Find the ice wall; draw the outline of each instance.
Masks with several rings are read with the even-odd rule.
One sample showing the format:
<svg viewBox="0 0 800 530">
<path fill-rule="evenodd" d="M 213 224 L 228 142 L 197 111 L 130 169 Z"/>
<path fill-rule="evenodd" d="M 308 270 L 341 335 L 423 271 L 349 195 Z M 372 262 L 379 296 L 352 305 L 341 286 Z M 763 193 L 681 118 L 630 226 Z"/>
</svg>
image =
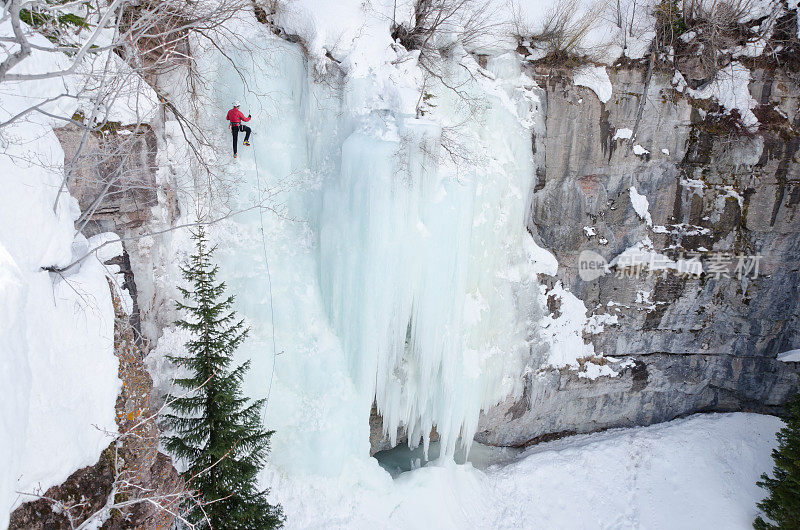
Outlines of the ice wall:
<svg viewBox="0 0 800 530">
<path fill-rule="evenodd" d="M 318 238 L 315 221 L 319 216 L 321 180 L 338 170 L 340 99 L 327 84 L 315 83 L 301 48 L 265 34 L 268 44 L 257 62 L 245 57 L 246 51 L 230 50 L 242 64 L 249 64 L 247 83 L 259 93 L 246 91 L 238 74 L 210 50 L 201 64 L 215 80 L 214 110 L 209 112 L 209 131 L 217 130 L 219 144 L 229 150 L 230 134 L 216 119 L 225 114 L 234 99 L 241 99 L 244 110 L 253 114 L 251 148 L 240 147 L 239 159 L 234 163 L 226 151 L 220 158 L 237 188 L 230 207 L 235 210 L 252 208 L 261 193 L 279 188 L 283 190 L 271 203 L 280 213 L 267 212 L 262 219 L 269 261 L 269 274 L 264 259 L 259 211 L 249 210 L 211 227 L 210 234 L 218 242 L 221 271 L 231 293 L 236 295 L 236 308 L 251 327 L 250 337 L 237 351 L 239 361 L 253 361 L 245 383 L 245 393 L 254 398 L 267 397 L 274 363 L 275 373 L 266 414 L 266 426 L 277 431 L 273 438 L 270 464 L 293 475 L 308 473 L 338 477 L 343 468 L 360 466 L 369 452 L 368 405 L 362 405 L 347 368 L 340 341 L 329 325 L 319 287 Z M 271 301 L 274 305 L 274 337 L 279 355 L 274 358 Z M 257 24 L 241 31 L 254 35 L 264 29 Z M 272 300 L 269 295 L 268 279 L 272 281 Z"/>
<path fill-rule="evenodd" d="M 342 339 L 358 384 L 370 395 L 374 386 L 376 404 L 384 420 L 384 428 L 393 442 L 399 425 L 406 427 L 413 445 L 435 425 L 447 452 L 451 452 L 460 434 L 470 442 L 481 408 L 517 391 L 529 347 L 527 331 L 537 311 L 535 265 L 524 249 L 536 247 L 523 227 L 535 166 L 531 141 L 533 129 L 541 126 L 541 106 L 534 83 L 521 74 L 515 56 L 507 55 L 491 60 L 484 70 L 468 56 L 445 66 L 446 84 L 427 85 L 425 96 L 431 103 L 423 119 L 394 113 L 395 135 L 356 133 L 342 147 L 342 173 L 325 188 L 320 255 L 322 288 L 328 312 Z"/>
<path fill-rule="evenodd" d="M 427 120 L 381 109 L 360 117 L 355 130 L 341 145 L 341 170 L 324 181 L 322 214 L 319 225 L 321 287 L 327 313 L 343 345 L 355 383 L 366 399 L 374 399 L 393 444 L 400 425 L 406 428 L 414 445 L 435 426 L 448 453 L 452 452 L 460 433 L 468 443 L 474 433 L 480 409 L 515 391 L 523 369 L 523 354 L 528 352 L 525 322 L 536 309 L 532 294 L 537 288 L 532 265 L 524 251 L 527 237 L 524 222 L 531 180 L 535 173 L 530 139 L 539 104 L 531 81 L 522 78 L 511 57 L 503 57 L 490 66 L 500 75 L 483 85 L 467 77 L 480 68 L 465 57 L 466 67 L 452 69 L 452 83 L 461 87 L 459 93 L 440 85 L 429 92 L 438 109 Z M 452 154 L 441 146 L 444 133 L 447 137 Z M 442 123 L 462 123 L 443 130 Z M 358 99 L 369 101 L 369 93 Z"/>
<path fill-rule="evenodd" d="M 466 446 L 472 440 L 481 408 L 521 391 L 522 375 L 530 359 L 531 329 L 540 317 L 537 248 L 524 226 L 536 165 L 532 137 L 543 128 L 538 87 L 521 73 L 516 55 L 499 56 L 483 68 L 462 50 L 444 67 L 445 81 L 457 91 L 423 75 L 415 56 L 389 46 L 377 53 L 349 53 L 360 60 L 338 68 L 309 61 L 300 48 L 267 35 L 263 28 L 247 28 L 248 34 L 263 32 L 268 45 L 263 60 L 243 59 L 249 92 L 229 64 L 210 55 L 205 65 L 216 78 L 216 115 L 223 115 L 235 97 L 254 115 L 252 152 L 245 147 L 230 173 L 240 181 L 234 208 L 247 208 L 258 198 L 257 187 L 281 186 L 282 215 L 268 214 L 264 220 L 273 289 L 277 359 L 267 424 L 276 430 L 272 460 L 280 467 L 335 474 L 350 458 L 363 460 L 368 451 L 368 416 L 374 401 L 383 417 L 385 432 L 394 439 L 400 426 L 406 429 L 414 446 L 435 427 L 450 454 L 460 439 Z M 258 213 L 254 211 L 237 216 L 216 230 L 228 285 L 237 295 L 237 305 L 254 329 L 239 355 L 254 362 L 247 384 L 252 397 L 264 397 L 272 371 L 272 329 Z M 227 131 L 219 130 L 220 145 L 230 143 Z M 424 112 L 416 112 L 424 95 Z"/>
</svg>

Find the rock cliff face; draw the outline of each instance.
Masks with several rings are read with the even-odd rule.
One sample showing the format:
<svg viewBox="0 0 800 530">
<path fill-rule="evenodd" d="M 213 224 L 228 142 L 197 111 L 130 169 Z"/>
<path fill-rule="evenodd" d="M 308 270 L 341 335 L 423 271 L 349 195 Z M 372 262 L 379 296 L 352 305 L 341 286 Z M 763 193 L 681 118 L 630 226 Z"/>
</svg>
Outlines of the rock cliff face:
<svg viewBox="0 0 800 530">
<path fill-rule="evenodd" d="M 559 76 L 537 72 L 539 83 L 547 91 L 547 137 L 534 139 L 535 149 L 545 149 L 545 166 L 538 176 L 528 227 L 540 244 L 554 253 L 560 265 L 557 279 L 584 302 L 590 314 L 615 314 L 618 323 L 587 337 L 603 355 L 628 356 L 633 360 L 617 377 L 581 378 L 575 372 L 551 370 L 528 374 L 523 398 L 507 401 L 483 414 L 476 440 L 495 445 L 522 445 L 548 436 L 664 421 L 692 412 L 743 410 L 774 412 L 798 386 L 797 367 L 774 359 L 778 353 L 800 346 L 800 121 L 798 81 L 774 69 L 754 69 L 749 88 L 762 126 L 753 134 L 737 131 L 712 102 L 693 100 L 671 88 L 670 76 L 654 73 L 648 86 L 643 68 L 622 68 L 609 72 L 613 87 L 613 97 L 603 105 L 593 92 Z M 703 264 L 704 275 L 680 274 L 672 270 L 655 272 L 615 269 L 595 280 L 585 281 L 579 276 L 579 253 L 588 249 L 609 261 L 645 240 L 655 251 L 673 260 L 695 258 Z M 646 196 L 652 227 L 633 207 L 631 194 Z M 743 255 L 742 264 L 759 267 L 740 278 L 736 267 Z M 638 129 L 636 118 L 645 88 L 648 92 Z M 635 138 L 629 143 L 626 137 L 635 129 Z"/>
<path fill-rule="evenodd" d="M 65 164 L 73 169 L 68 182 L 70 194 L 77 199 L 81 210 L 89 219 L 79 221 L 83 235 L 89 236 L 106 231 L 121 233 L 140 226 L 148 220 L 151 208 L 158 203 L 158 188 L 155 175 L 157 168 L 157 142 L 155 133 L 150 125 L 114 128 L 103 135 L 91 134 L 85 135 L 83 129 L 71 125 L 55 130 L 65 153 Z"/>
</svg>

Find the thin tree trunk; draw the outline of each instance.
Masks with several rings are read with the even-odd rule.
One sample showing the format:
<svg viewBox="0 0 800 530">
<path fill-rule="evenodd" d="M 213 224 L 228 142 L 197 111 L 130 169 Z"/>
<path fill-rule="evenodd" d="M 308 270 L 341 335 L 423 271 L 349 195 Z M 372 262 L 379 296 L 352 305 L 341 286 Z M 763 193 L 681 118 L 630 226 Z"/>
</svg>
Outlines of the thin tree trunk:
<svg viewBox="0 0 800 530">
<path fill-rule="evenodd" d="M 634 142 L 637 136 L 638 130 L 647 100 L 647 95 L 651 80 L 653 67 L 655 59 L 656 52 L 654 49 L 651 54 L 642 95 L 637 112 L 636 120 L 635 121 L 632 134 L 628 141 L 625 156 L 627 157 Z"/>
</svg>

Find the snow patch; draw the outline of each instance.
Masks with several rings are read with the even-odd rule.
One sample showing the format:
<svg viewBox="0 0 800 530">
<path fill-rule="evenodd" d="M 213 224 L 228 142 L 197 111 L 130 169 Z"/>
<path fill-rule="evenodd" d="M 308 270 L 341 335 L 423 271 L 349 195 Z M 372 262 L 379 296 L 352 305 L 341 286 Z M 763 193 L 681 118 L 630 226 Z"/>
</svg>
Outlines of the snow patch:
<svg viewBox="0 0 800 530">
<path fill-rule="evenodd" d="M 573 83 L 577 86 L 583 86 L 591 89 L 602 103 L 606 103 L 611 98 L 612 92 L 612 85 L 605 66 L 597 66 L 587 65 L 580 67 L 573 72 Z"/>
<path fill-rule="evenodd" d="M 632 359 L 628 359 L 622 362 L 620 360 L 610 357 L 597 357 L 596 361 L 605 361 L 605 363 L 595 362 L 594 358 L 589 360 L 584 363 L 581 369 L 578 373 L 578 377 L 582 379 L 595 380 L 601 377 L 616 377 L 620 375 L 621 371 L 625 368 L 635 364 Z M 611 365 L 616 363 L 616 367 Z"/>
<path fill-rule="evenodd" d="M 633 208 L 639 217 L 649 226 L 653 225 L 651 216 L 649 210 L 649 202 L 645 195 L 639 194 L 635 187 L 631 186 L 629 190 L 630 192 L 630 200 Z"/>
<path fill-rule="evenodd" d="M 800 349 L 794 349 L 778 354 L 777 360 L 784 362 L 800 362 Z"/>
<path fill-rule="evenodd" d="M 612 139 L 612 141 L 619 139 L 630 139 L 633 135 L 633 131 L 629 128 L 621 128 L 617 129 Z"/>
<path fill-rule="evenodd" d="M 579 359 L 590 357 L 595 354 L 593 344 L 585 342 L 583 336 L 587 322 L 587 310 L 584 302 L 565 289 L 560 280 L 548 291 L 545 286 L 540 286 L 542 303 L 546 306 L 548 298 L 552 297 L 556 298 L 557 313 L 551 313 L 545 316 L 539 321 L 540 331 L 540 339 L 550 346 L 546 364 L 555 368 L 562 368 L 569 367 L 576 369 L 580 367 Z"/>
<path fill-rule="evenodd" d="M 556 276 L 558 269 L 558 262 L 554 255 L 545 249 L 538 246 L 529 232 L 523 239 L 523 245 L 528 261 L 533 265 L 535 273 L 545 274 L 551 276 Z"/>
<path fill-rule="evenodd" d="M 702 274 L 703 270 L 702 263 L 697 258 L 673 260 L 665 255 L 655 251 L 652 242 L 649 237 L 645 237 L 642 241 L 626 249 L 609 263 L 609 266 L 619 269 L 634 268 L 646 268 L 652 271 L 672 269 L 681 274 L 698 275 Z"/>
<path fill-rule="evenodd" d="M 696 90 L 687 89 L 687 94 L 697 99 L 714 99 L 728 111 L 737 110 L 745 126 L 751 129 L 757 129 L 758 121 L 753 112 L 758 103 L 750 94 L 749 87 L 751 76 L 749 69 L 736 60 L 718 71 L 713 80 Z"/>
<path fill-rule="evenodd" d="M 122 255 L 123 251 L 122 241 L 118 235 L 110 232 L 106 232 L 93 236 L 88 239 L 88 252 L 94 252 L 97 259 L 101 262 L 105 262 Z"/>
</svg>

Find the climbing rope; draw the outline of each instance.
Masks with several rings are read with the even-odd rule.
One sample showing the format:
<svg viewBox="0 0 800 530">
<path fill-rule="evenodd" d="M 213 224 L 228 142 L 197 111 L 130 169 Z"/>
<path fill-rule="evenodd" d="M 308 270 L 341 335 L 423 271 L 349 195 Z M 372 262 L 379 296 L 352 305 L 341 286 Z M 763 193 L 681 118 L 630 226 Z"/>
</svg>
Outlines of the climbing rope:
<svg viewBox="0 0 800 530">
<path fill-rule="evenodd" d="M 255 149 L 253 149 L 253 155 L 256 172 L 258 193 L 259 205 L 260 230 L 261 234 L 264 263 L 265 263 L 268 281 L 268 288 L 270 304 L 270 311 L 272 335 L 273 360 L 266 399 L 262 416 L 262 425 L 266 420 L 266 414 L 269 403 L 274 376 L 278 353 L 276 348 L 273 298 L 271 277 L 268 259 L 266 238 L 264 228 L 263 201 L 262 189 L 256 153 Z"/>
</svg>

